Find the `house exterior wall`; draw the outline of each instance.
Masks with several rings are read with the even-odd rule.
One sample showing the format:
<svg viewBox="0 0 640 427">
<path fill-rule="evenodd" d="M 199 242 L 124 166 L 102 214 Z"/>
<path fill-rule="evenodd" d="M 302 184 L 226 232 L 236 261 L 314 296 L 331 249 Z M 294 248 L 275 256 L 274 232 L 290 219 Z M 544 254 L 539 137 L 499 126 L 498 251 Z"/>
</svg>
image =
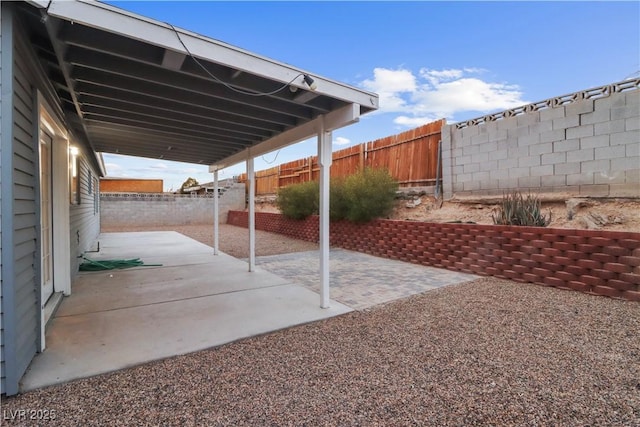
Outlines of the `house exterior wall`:
<svg viewBox="0 0 640 427">
<path fill-rule="evenodd" d="M 39 144 L 38 140 L 39 112 L 38 96 L 49 105 L 59 107 L 53 88 L 39 62 L 20 19 L 13 12 L 17 5 L 3 1 L 0 6 L 0 46 L 2 92 L 13 96 L 3 96 L 0 106 L 0 195 L 0 219 L 2 223 L 1 244 L 0 305 L 0 362 L 2 379 L 0 393 L 10 395 L 18 392 L 18 383 L 40 346 L 41 312 L 39 173 Z M 81 203 L 70 208 L 70 217 L 56 217 L 53 221 L 69 221 L 73 235 L 71 242 L 71 275 L 78 271 L 78 255 L 91 245 L 99 232 L 98 183 L 97 163 L 90 157 L 94 154 L 75 141 L 71 134 L 71 143 L 81 149 L 79 168 Z"/>
<path fill-rule="evenodd" d="M 116 192 L 139 193 L 163 193 L 163 179 L 116 179 L 102 178 L 100 181 L 100 188 L 101 192 L 115 193 Z"/>
<path fill-rule="evenodd" d="M 627 81 L 533 104 L 510 116 L 511 110 L 463 123 L 444 126 L 442 130 L 444 198 L 456 196 L 499 195 L 513 190 L 532 191 L 543 193 L 567 193 L 575 196 L 640 197 L 640 91 Z"/>
<path fill-rule="evenodd" d="M 0 286 L 0 392 L 1 394 L 5 387 L 5 378 L 4 347 L 4 332 L 3 313 L 2 286 Z M 0 4 L 0 94 L 2 93 L 3 75 L 2 60 L 3 62 L 2 45 L 2 8 Z M 2 219 L 2 209 L 0 209 L 0 284 L 2 284 L 2 232 L 3 228 Z M 2 116 L 3 110 L 3 97 L 0 95 L 0 141 L 2 141 L 3 136 L 2 132 L 3 126 Z M 2 149 L 4 144 L 0 143 L 0 188 L 2 188 Z M 2 193 L 0 190 L 0 207 L 2 204 Z"/>
<path fill-rule="evenodd" d="M 2 219 L 3 223 L 2 246 L 2 323 L 3 331 L 2 363 L 3 367 L 2 392 L 12 394 L 17 392 L 18 382 L 37 350 L 39 335 L 39 296 L 36 279 L 38 272 L 36 261 L 38 254 L 36 243 L 38 225 L 36 195 L 37 171 L 37 147 L 35 139 L 36 122 L 35 94 L 33 69 L 28 46 L 20 40 L 19 25 L 13 20 L 11 4 L 2 3 L 2 55 L 5 66 L 2 77 L 3 93 L 11 93 L 10 97 L 4 96 L 2 107 Z"/>
<path fill-rule="evenodd" d="M 86 159 L 93 154 L 86 149 L 80 151 L 78 172 L 80 192 L 80 202 L 76 205 L 70 206 L 70 221 L 71 267 L 71 272 L 72 278 L 78 273 L 79 266 L 82 261 L 79 257 L 86 251 L 90 249 L 91 245 L 95 242 L 100 232 L 100 225 L 99 196 L 100 192 L 99 175 L 91 163 Z"/>
</svg>

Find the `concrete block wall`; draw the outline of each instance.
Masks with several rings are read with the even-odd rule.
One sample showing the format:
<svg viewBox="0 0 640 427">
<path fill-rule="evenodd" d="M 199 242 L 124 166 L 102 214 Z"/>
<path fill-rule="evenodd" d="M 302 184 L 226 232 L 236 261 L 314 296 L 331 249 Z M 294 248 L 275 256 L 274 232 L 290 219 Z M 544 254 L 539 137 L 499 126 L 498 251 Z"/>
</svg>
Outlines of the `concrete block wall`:
<svg viewBox="0 0 640 427">
<path fill-rule="evenodd" d="M 382 257 L 480 275 L 510 279 L 518 282 L 529 283 L 636 301 L 640 301 L 640 233 L 561 229 L 538 227 L 501 226 L 470 224 L 441 224 L 410 221 L 377 220 L 364 224 L 355 224 L 345 221 L 332 222 L 330 228 L 330 245 Z M 301 221 L 288 219 L 279 214 L 259 212 L 256 216 L 256 229 L 280 233 L 303 240 L 318 241 L 318 216 L 313 216 Z M 228 224 L 247 227 L 248 212 L 230 211 Z"/>
<path fill-rule="evenodd" d="M 456 124 L 447 125 L 442 129 L 443 165 L 443 188 L 445 198 L 449 199 L 455 196 L 500 195 L 511 190 L 530 191 L 538 193 L 566 193 L 577 196 L 620 197 L 640 197 L 640 90 L 636 89 L 624 92 L 615 92 L 597 99 L 579 99 L 566 104 L 528 112 L 513 116 L 484 121 L 459 128 Z"/>
<path fill-rule="evenodd" d="M 213 224 L 213 197 L 199 197 L 164 195 L 128 195 L 102 194 L 100 204 L 101 224 L 103 228 L 108 227 L 170 225 Z M 219 223 L 227 223 L 227 213 L 231 210 L 245 209 L 245 188 L 244 184 L 233 184 L 219 199 Z"/>
</svg>

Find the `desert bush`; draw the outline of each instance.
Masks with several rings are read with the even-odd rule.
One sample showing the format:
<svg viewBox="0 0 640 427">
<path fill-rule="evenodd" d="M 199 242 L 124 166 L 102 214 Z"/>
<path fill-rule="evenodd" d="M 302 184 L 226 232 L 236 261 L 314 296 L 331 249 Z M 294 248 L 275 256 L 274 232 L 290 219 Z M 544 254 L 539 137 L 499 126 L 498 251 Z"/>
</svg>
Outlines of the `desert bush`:
<svg viewBox="0 0 640 427">
<path fill-rule="evenodd" d="M 290 185 L 279 189 L 276 201 L 277 206 L 283 215 L 289 218 L 296 219 L 303 219 L 313 214 L 317 214 L 319 209 L 319 182 L 311 181 Z"/>
<path fill-rule="evenodd" d="M 525 197 L 517 190 L 512 193 L 503 195 L 501 203 L 492 213 L 492 217 L 494 224 L 499 225 L 535 226 L 546 227 L 551 221 L 551 211 L 547 217 L 542 213 L 541 202 L 537 196 L 529 194 Z"/>
<path fill-rule="evenodd" d="M 346 219 L 353 222 L 360 223 L 367 222 L 375 218 L 387 216 L 392 210 L 398 185 L 386 169 L 373 169 L 367 168 L 345 178 L 332 178 L 330 184 L 330 220 Z M 283 216 L 294 219 L 302 219 L 319 212 L 319 184 L 315 182 L 306 182 L 290 185 L 279 189 L 276 203 Z"/>
<path fill-rule="evenodd" d="M 348 177 L 344 180 L 342 194 L 344 198 L 344 202 L 340 201 L 338 203 L 346 206 L 345 218 L 351 222 L 360 223 L 371 221 L 373 219 L 386 216 L 391 213 L 394 205 L 394 201 L 398 187 L 398 183 L 393 178 L 386 169 L 378 169 L 366 168 Z"/>
<path fill-rule="evenodd" d="M 345 177 L 337 177 L 335 178 L 331 178 L 330 187 L 330 219 L 333 221 L 344 219 L 346 219 L 349 211 L 349 202 L 346 196 Z"/>
</svg>

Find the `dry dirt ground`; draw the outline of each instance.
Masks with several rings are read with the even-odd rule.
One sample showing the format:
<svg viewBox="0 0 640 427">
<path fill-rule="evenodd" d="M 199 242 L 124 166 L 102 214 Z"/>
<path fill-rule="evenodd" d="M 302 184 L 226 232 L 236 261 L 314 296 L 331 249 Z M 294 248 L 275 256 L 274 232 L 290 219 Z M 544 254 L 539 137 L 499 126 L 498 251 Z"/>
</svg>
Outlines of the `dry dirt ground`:
<svg viewBox="0 0 640 427">
<path fill-rule="evenodd" d="M 640 232 L 640 199 L 633 199 L 567 198 L 560 200 L 542 202 L 542 210 L 545 215 L 551 214 L 551 223 L 548 227 L 578 229 L 597 229 L 617 231 L 627 231 Z M 471 222 L 479 224 L 492 224 L 492 213 L 498 205 L 498 199 L 488 199 L 448 201 L 441 203 L 432 196 L 424 195 L 415 195 L 396 201 L 394 210 L 388 219 L 436 222 Z M 279 212 L 273 201 L 262 201 L 256 204 L 256 211 L 273 212 Z"/>
<path fill-rule="evenodd" d="M 318 249 L 318 244 L 290 238 L 279 234 L 256 230 L 256 256 L 262 256 L 298 252 Z M 198 224 L 196 225 L 148 226 L 144 227 L 137 226 L 131 227 L 103 227 L 101 232 L 124 232 L 147 231 L 175 231 L 180 233 L 200 242 L 213 247 L 213 225 L 206 225 Z M 237 258 L 248 258 L 248 230 L 225 224 L 221 224 L 219 234 L 219 247 L 221 251 Z"/>
</svg>

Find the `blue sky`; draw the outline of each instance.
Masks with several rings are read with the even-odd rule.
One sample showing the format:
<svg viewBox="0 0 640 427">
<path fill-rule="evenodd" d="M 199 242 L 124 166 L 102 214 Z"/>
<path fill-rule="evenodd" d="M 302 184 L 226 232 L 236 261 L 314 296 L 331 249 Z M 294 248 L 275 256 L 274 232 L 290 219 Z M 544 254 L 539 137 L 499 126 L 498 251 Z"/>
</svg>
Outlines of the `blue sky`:
<svg viewBox="0 0 640 427">
<path fill-rule="evenodd" d="M 334 132 L 334 150 L 401 132 L 439 118 L 454 122 L 548 98 L 618 81 L 640 74 L 640 4 L 636 2 L 268 2 L 170 2 L 148 1 L 144 2 L 108 2 L 115 6 L 184 28 L 332 79 L 377 92 L 380 96 L 380 111 L 362 117 L 359 123 Z M 203 182 L 212 180 L 206 166 L 104 154 L 108 175 L 164 179 L 166 190 L 177 189 L 189 175 Z M 256 169 L 260 170 L 288 161 L 315 154 L 316 142 L 312 139 L 256 159 Z M 222 171 L 220 177 L 226 178 L 245 171 L 243 163 Z"/>
</svg>

